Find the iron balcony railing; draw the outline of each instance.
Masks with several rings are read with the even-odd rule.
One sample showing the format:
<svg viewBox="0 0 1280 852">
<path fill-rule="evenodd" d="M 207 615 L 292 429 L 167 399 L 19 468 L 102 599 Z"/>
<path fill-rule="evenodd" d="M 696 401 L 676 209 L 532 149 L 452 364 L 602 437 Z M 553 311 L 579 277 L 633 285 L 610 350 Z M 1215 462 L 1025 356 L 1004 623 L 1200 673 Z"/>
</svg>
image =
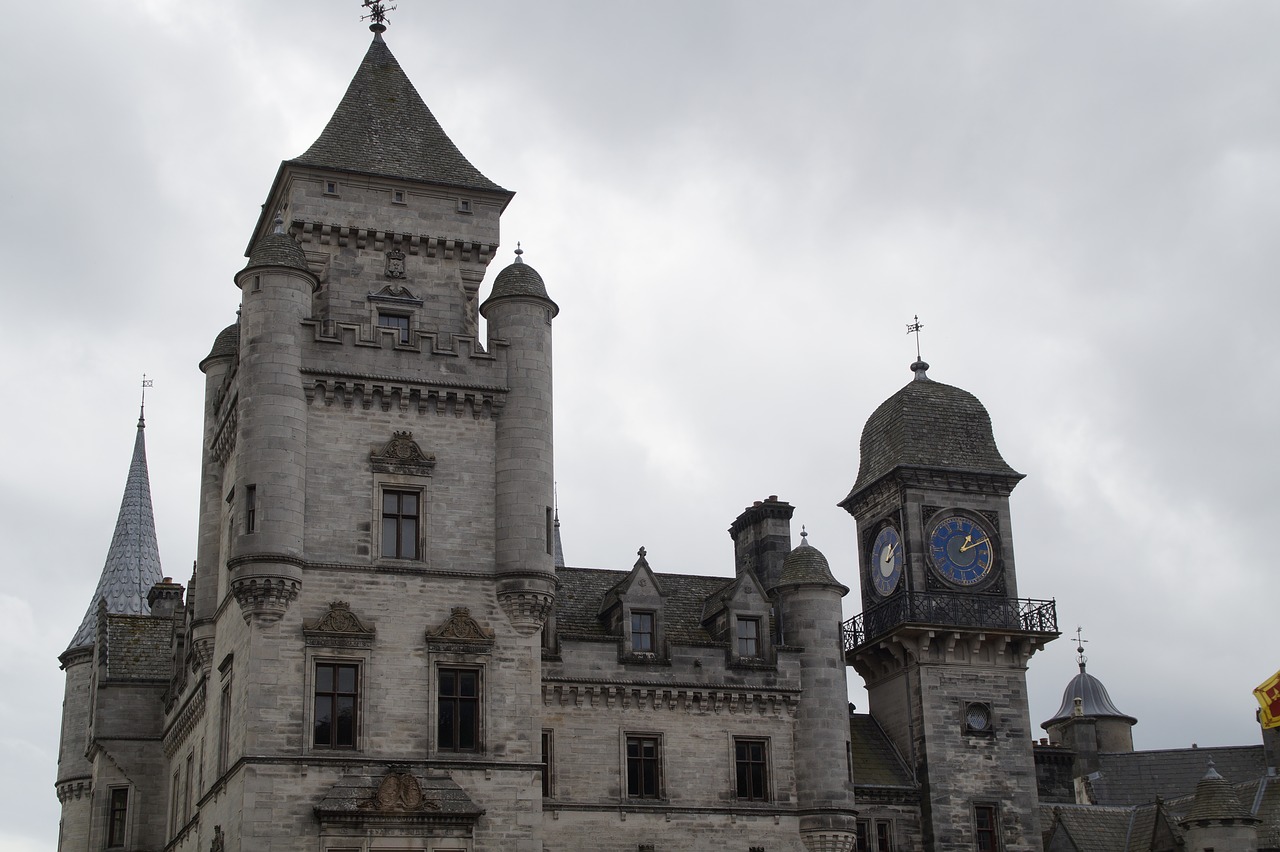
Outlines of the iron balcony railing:
<svg viewBox="0 0 1280 852">
<path fill-rule="evenodd" d="M 969 594 L 908 592 L 889 599 L 843 623 L 844 650 L 851 651 L 879 638 L 898 626 L 907 625 L 926 627 L 957 627 L 988 630 L 1006 630 L 1032 634 L 1057 634 L 1056 602 L 1052 600 L 1012 599 Z"/>
</svg>

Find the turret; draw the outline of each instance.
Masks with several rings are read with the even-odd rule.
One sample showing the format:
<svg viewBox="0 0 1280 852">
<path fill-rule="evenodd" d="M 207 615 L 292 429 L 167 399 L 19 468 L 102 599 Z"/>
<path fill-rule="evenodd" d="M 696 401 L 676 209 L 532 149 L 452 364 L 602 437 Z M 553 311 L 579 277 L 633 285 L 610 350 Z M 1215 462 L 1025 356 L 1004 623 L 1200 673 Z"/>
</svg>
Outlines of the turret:
<svg viewBox="0 0 1280 852">
<path fill-rule="evenodd" d="M 1101 681 L 1086 671 L 1086 661 L 1082 645 L 1077 645 L 1079 673 L 1066 685 L 1058 712 L 1040 726 L 1048 732 L 1051 743 L 1071 748 L 1076 754 L 1076 765 L 1073 772 L 1077 778 L 1097 770 L 1097 754 L 1133 752 L 1132 728 L 1137 722 L 1136 718 L 1123 713 L 1115 705 Z"/>
<path fill-rule="evenodd" d="M 541 276 L 524 261 L 517 247 L 515 261 L 497 275 L 491 294 L 479 309 L 488 322 L 491 351 L 502 340 L 506 346 L 508 396 L 496 426 L 495 538 L 499 601 L 515 629 L 523 635 L 533 635 L 545 621 L 554 599 L 555 577 L 554 483 L 552 417 L 552 322 L 559 308 L 548 296 Z"/>
<path fill-rule="evenodd" d="M 273 232 L 260 238 L 252 249 L 247 266 L 235 277 L 242 294 L 238 380 L 238 459 L 233 482 L 225 483 L 232 506 L 229 567 L 232 588 L 246 621 L 278 619 L 296 597 L 301 586 L 307 450 L 307 412 L 301 377 L 303 321 L 309 317 L 317 282 L 299 245 L 285 231 L 278 216 Z"/>
<path fill-rule="evenodd" d="M 1262 821 L 1243 805 L 1231 783 L 1221 776 L 1210 760 L 1206 775 L 1198 782 L 1192 805 L 1185 818 L 1179 822 L 1184 832 L 1184 849 L 1195 852 L 1218 849 L 1236 852 L 1255 852 L 1258 847 L 1258 826 Z"/>
<path fill-rule="evenodd" d="M 810 852 L 851 849 L 856 833 L 851 760 L 832 760 L 832 751 L 838 749 L 850 754 L 846 672 L 842 649 L 841 600 L 850 590 L 835 580 L 824 555 L 807 542 L 807 533 L 802 532 L 802 543 L 786 556 L 774 590 L 783 625 L 783 640 L 786 645 L 800 647 L 802 698 L 796 715 L 795 736 L 796 791 L 802 841 Z"/>
</svg>

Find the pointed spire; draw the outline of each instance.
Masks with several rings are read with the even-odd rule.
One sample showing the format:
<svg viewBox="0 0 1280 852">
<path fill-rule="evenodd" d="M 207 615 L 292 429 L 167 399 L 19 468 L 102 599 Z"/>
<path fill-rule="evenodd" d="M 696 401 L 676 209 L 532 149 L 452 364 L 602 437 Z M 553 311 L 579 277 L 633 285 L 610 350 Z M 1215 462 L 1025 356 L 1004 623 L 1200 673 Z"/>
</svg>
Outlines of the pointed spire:
<svg viewBox="0 0 1280 852">
<path fill-rule="evenodd" d="M 73 648 L 91 645 L 95 641 L 100 600 L 106 600 L 106 612 L 110 614 L 149 614 L 147 595 L 152 587 L 163 580 L 156 535 L 146 455 L 143 420 L 140 415 L 127 481 L 114 533 L 97 587 L 86 613 L 69 646 Z"/>
<path fill-rule="evenodd" d="M 560 526 L 560 521 L 558 513 L 558 491 L 553 486 L 553 495 L 554 513 L 553 520 L 554 542 L 554 560 L 553 564 L 555 568 L 562 568 L 566 566 L 561 536 Z"/>
</svg>

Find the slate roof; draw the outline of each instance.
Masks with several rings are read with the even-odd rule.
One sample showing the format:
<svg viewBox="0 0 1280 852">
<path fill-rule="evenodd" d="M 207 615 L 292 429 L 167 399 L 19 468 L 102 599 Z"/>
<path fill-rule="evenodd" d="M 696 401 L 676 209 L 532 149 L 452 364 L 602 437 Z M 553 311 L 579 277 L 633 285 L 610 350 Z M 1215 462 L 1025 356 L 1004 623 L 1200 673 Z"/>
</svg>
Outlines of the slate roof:
<svg viewBox="0 0 1280 852">
<path fill-rule="evenodd" d="M 1154 801 L 1157 797 L 1168 799 L 1191 795 L 1206 771 L 1209 761 L 1213 761 L 1217 770 L 1226 780 L 1237 784 L 1260 777 L 1266 773 L 1265 761 L 1262 745 L 1248 746 L 1198 748 L 1128 752 L 1099 754 L 1100 771 L 1088 780 L 1096 802 L 1102 805 L 1138 805 Z"/>
<path fill-rule="evenodd" d="M 555 605 L 556 629 L 562 638 L 617 642 L 618 638 L 598 616 L 601 603 L 609 592 L 631 572 L 586 568 L 557 568 L 556 575 L 560 584 Z M 663 573 L 656 575 L 664 593 L 663 616 L 665 634 L 669 642 L 690 645 L 721 645 L 701 624 L 704 600 L 733 584 L 735 579 Z"/>
<path fill-rule="evenodd" d="M 1243 806 L 1234 786 L 1220 775 L 1211 765 L 1205 775 L 1197 784 L 1192 805 L 1184 817 L 1184 821 L 1213 820 L 1253 820 L 1252 812 Z"/>
<path fill-rule="evenodd" d="M 260 266 L 279 266 L 297 269 L 311 274 L 305 255 L 297 242 L 289 234 L 273 232 L 265 235 L 252 246 L 245 269 Z"/>
<path fill-rule="evenodd" d="M 859 473 L 847 501 L 898 467 L 915 467 L 1021 478 L 1003 459 L 996 445 L 988 412 L 975 396 L 961 389 L 929 379 L 926 374 L 927 365 L 917 361 L 916 377 L 877 408 L 867 420 L 861 436 Z"/>
<path fill-rule="evenodd" d="M 167 680 L 172 674 L 173 664 L 172 647 L 173 623 L 171 619 L 137 615 L 123 615 L 107 614 L 105 650 L 108 677 L 115 680 Z"/>
<path fill-rule="evenodd" d="M 510 195 L 514 195 L 480 173 L 457 149 L 407 77 L 379 33 L 375 37 L 328 125 L 307 151 L 290 162 L 299 165 L 410 180 Z"/>
<path fill-rule="evenodd" d="M 1054 716 L 1042 723 L 1041 727 L 1047 729 L 1051 724 L 1070 718 L 1074 712 L 1074 702 L 1077 697 L 1082 698 L 1082 714 L 1087 717 L 1096 717 L 1119 718 L 1136 725 L 1137 719 L 1121 712 L 1112 701 L 1104 685 L 1094 676 L 1087 674 L 1084 663 L 1079 663 L 1080 671 L 1068 684 L 1064 691 L 1062 702 Z"/>
<path fill-rule="evenodd" d="M 490 296 L 485 300 L 480 309 L 482 313 L 493 302 L 500 299 L 520 296 L 540 298 L 552 303 L 552 316 L 558 315 L 558 307 L 549 297 L 542 278 L 533 268 L 524 262 L 520 256 L 523 252 L 517 247 L 515 260 L 496 275 Z"/>
<path fill-rule="evenodd" d="M 1041 809 L 1051 812 L 1049 819 L 1042 819 L 1042 824 L 1048 826 L 1045 837 L 1053 837 L 1059 832 L 1064 832 L 1078 852 L 1125 852 L 1134 847 L 1130 845 L 1130 838 L 1140 833 L 1134 831 L 1137 814 L 1137 808 L 1105 807 L 1085 805 L 1060 805 Z"/>
<path fill-rule="evenodd" d="M 828 561 L 820 551 L 808 543 L 806 533 L 802 532 L 801 543 L 786 555 L 777 586 L 812 584 L 823 584 L 844 587 L 836 581 L 831 572 Z"/>
<path fill-rule="evenodd" d="M 212 359 L 224 357 L 234 357 L 238 355 L 240 339 L 240 323 L 236 321 L 221 331 L 217 336 L 208 355 L 199 363 L 202 370 L 205 363 Z"/>
<path fill-rule="evenodd" d="M 878 722 L 869 714 L 851 714 L 849 721 L 855 787 L 868 786 L 883 788 L 900 788 L 914 790 L 916 786 L 905 764 Z"/>
<path fill-rule="evenodd" d="M 105 599 L 107 614 L 146 615 L 151 611 L 146 597 L 153 585 L 162 581 L 163 576 L 158 549 L 145 448 L 144 419 L 139 416 L 133 454 L 114 532 L 97 586 L 84 617 L 67 650 L 92 645 L 96 640 L 99 601 Z"/>
</svg>

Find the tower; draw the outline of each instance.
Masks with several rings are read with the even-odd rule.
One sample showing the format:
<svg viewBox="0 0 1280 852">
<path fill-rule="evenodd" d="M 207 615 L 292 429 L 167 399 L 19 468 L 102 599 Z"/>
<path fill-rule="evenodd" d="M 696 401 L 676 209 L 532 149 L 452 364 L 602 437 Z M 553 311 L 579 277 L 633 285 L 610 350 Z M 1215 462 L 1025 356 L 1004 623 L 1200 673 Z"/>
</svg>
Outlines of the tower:
<svg viewBox="0 0 1280 852">
<path fill-rule="evenodd" d="M 1054 602 L 1019 599 L 1008 497 L 1021 477 L 1000 456 L 985 407 L 969 392 L 929 379 L 925 362 L 913 363 L 914 379 L 878 407 L 868 420 L 861 436 L 859 474 L 850 494 L 840 504 L 856 519 L 863 612 L 847 624 L 846 659 L 866 681 L 871 712 L 913 768 L 921 788 L 923 833 L 926 850 L 980 849 L 1039 850 L 1041 845 L 1025 671 L 1032 654 L 1057 635 Z"/>
<path fill-rule="evenodd" d="M 1072 778 L 1079 779 L 1099 769 L 1098 753 L 1130 753 L 1134 751 L 1132 730 L 1138 719 L 1121 712 L 1113 702 L 1106 688 L 1100 680 L 1086 671 L 1086 661 L 1082 642 L 1077 639 L 1079 673 L 1066 685 L 1060 706 L 1054 716 L 1040 725 L 1048 732 L 1050 743 L 1072 749 L 1073 756 Z"/>
</svg>

